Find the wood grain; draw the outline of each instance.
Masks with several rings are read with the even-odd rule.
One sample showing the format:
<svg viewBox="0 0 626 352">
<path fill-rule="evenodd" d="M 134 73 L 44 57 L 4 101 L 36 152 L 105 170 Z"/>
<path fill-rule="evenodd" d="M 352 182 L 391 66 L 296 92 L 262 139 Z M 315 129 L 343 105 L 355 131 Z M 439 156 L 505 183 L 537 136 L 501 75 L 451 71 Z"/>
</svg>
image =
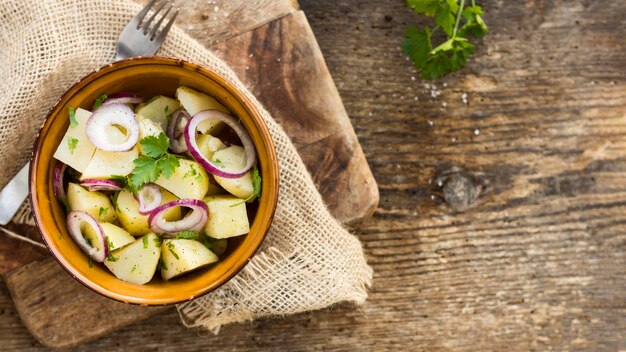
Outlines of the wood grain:
<svg viewBox="0 0 626 352">
<path fill-rule="evenodd" d="M 378 190 L 357 139 L 308 23 L 302 12 L 292 12 L 279 19 L 259 26 L 246 33 L 225 39 L 217 44 L 213 43 L 226 62 L 233 63 L 263 103 L 285 128 L 287 133 L 296 143 L 332 213 L 342 221 L 355 223 L 371 215 L 378 202 Z M 148 317 L 163 309 L 143 310 L 137 307 L 130 307 L 107 301 L 72 280 L 53 260 L 48 258 L 13 270 L 5 274 L 6 283 L 24 323 L 40 342 L 51 347 L 69 347 L 92 340 L 126 325 Z M 12 252 L 6 259 L 5 267 L 14 268 L 31 258 L 24 258 Z M 32 279 L 33 271 L 46 273 L 44 282 Z M 95 320 L 101 320 L 97 328 L 85 330 L 84 326 Z M 76 324 L 67 326 L 68 317 L 76 317 Z M 244 68 L 243 63 L 255 66 Z M 27 233 L 34 229 L 21 229 Z M 64 316 L 57 316 L 60 309 Z"/>
<path fill-rule="evenodd" d="M 189 350 L 286 351 L 626 351 L 626 46 L 623 21 L 626 5 L 623 1 L 545 0 L 483 2 L 490 31 L 464 70 L 433 83 L 420 80 L 398 47 L 406 24 L 422 21 L 408 10 L 404 1 L 386 2 L 371 0 L 300 0 L 309 20 L 381 190 L 381 208 L 357 232 L 375 272 L 374 286 L 368 302 L 357 310 L 343 305 L 330 310 L 224 327 L 218 336 L 180 326 L 176 312 L 168 311 L 77 349 L 81 351 L 120 350 L 131 345 L 147 350 Z M 0 345 L 9 350 L 43 350 L 21 325 L 4 286 L 0 282 Z M 453 175 L 469 175 L 481 189 L 477 198 L 461 211 L 447 205 L 443 189 Z M 466 92 L 468 105 L 460 98 Z"/>
<path fill-rule="evenodd" d="M 217 54 L 226 61 L 285 130 L 296 146 L 332 214 L 343 223 L 356 223 L 370 216 L 378 204 L 379 196 L 377 187 L 339 95 L 316 42 L 313 34 L 304 14 L 301 10 L 278 20 L 211 46 Z"/>
</svg>

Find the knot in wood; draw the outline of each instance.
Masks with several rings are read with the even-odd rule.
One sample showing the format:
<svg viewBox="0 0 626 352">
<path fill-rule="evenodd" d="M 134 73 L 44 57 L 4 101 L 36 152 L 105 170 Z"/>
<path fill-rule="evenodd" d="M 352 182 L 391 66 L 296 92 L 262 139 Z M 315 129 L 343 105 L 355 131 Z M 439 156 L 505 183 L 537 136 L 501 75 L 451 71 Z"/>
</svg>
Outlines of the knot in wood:
<svg viewBox="0 0 626 352">
<path fill-rule="evenodd" d="M 450 174 L 444 181 L 443 186 L 443 193 L 445 202 L 453 208 L 457 210 L 463 210 L 469 207 L 478 197 L 481 190 L 481 186 L 477 184 L 471 176 L 458 173 Z"/>
</svg>

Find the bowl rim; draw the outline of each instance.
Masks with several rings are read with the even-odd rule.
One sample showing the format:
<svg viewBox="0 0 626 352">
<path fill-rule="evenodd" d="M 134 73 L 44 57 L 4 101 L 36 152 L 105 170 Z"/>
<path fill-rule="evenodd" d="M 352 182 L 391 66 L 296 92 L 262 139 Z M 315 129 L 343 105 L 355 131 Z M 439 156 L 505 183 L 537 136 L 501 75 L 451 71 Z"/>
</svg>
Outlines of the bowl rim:
<svg viewBox="0 0 626 352">
<path fill-rule="evenodd" d="M 274 218 L 280 193 L 279 180 L 279 165 L 274 143 L 266 123 L 257 108 L 246 94 L 236 87 L 232 81 L 221 74 L 196 62 L 175 57 L 161 56 L 139 56 L 122 59 L 102 66 L 93 70 L 80 78 L 69 87 L 50 108 L 37 132 L 31 153 L 29 164 L 28 198 L 36 226 L 45 245 L 57 263 L 72 277 L 90 290 L 110 299 L 129 304 L 147 306 L 168 306 L 193 300 L 217 289 L 232 279 L 246 266 L 259 250 L 266 238 Z M 165 299 L 141 298 L 118 294 L 95 284 L 93 280 L 79 273 L 69 262 L 67 266 L 61 259 L 62 255 L 47 239 L 43 229 L 41 215 L 35 199 L 36 187 L 36 165 L 40 151 L 38 147 L 43 137 L 42 132 L 58 107 L 67 101 L 68 97 L 76 93 L 84 83 L 97 78 L 98 74 L 107 70 L 113 71 L 120 66 L 125 67 L 130 62 L 130 66 L 146 64 L 177 66 L 183 67 L 190 71 L 189 66 L 195 67 L 195 73 L 213 75 L 223 80 L 217 83 L 233 95 L 248 112 L 260 131 L 261 138 L 267 146 L 268 156 L 268 162 L 271 169 L 269 182 L 275 189 L 275 195 L 270 202 L 271 207 L 267 221 L 260 230 L 260 239 L 248 256 L 244 255 L 236 261 L 235 265 L 197 294 L 182 299 Z M 264 178 L 263 183 L 267 183 Z"/>
</svg>

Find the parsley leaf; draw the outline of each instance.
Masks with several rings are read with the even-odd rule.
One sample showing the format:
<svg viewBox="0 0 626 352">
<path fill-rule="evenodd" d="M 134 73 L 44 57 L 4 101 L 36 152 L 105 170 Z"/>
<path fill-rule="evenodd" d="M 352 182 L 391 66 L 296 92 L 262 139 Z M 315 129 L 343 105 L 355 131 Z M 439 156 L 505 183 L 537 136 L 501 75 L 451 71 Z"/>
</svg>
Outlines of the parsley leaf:
<svg viewBox="0 0 626 352">
<path fill-rule="evenodd" d="M 68 147 L 70 151 L 70 155 L 71 153 L 73 156 L 74 151 L 76 148 L 78 144 L 79 140 L 75 138 L 71 137 L 69 137 L 68 140 Z"/>
<path fill-rule="evenodd" d="M 141 155 L 133 161 L 135 167 L 129 176 L 128 186 L 134 193 L 136 189 L 142 187 L 144 184 L 156 181 L 162 175 L 166 178 L 170 178 L 180 164 L 178 157 L 167 152 L 169 145 L 169 140 L 163 132 L 156 136 L 148 136 L 143 138 L 140 142 L 143 150 L 147 155 Z"/>
<path fill-rule="evenodd" d="M 93 110 L 95 110 L 101 107 L 104 101 L 108 98 L 107 94 L 103 94 L 97 98 L 96 99 L 92 107 Z"/>
<path fill-rule="evenodd" d="M 107 260 L 111 262 L 114 262 L 118 260 L 118 258 L 113 255 L 111 248 L 113 247 L 113 243 L 110 240 L 108 236 L 105 236 L 105 239 L 107 243 L 109 249 L 108 254 Z"/>
<path fill-rule="evenodd" d="M 179 233 L 178 234 L 175 238 L 176 239 L 198 239 L 200 235 L 200 233 L 195 231 L 191 231 L 189 230 L 187 231 L 183 231 Z"/>
<path fill-rule="evenodd" d="M 69 107 L 68 109 L 69 113 L 69 117 L 70 125 L 71 128 L 74 128 L 78 126 L 78 123 L 75 116 L 75 110 L 73 107 Z"/>
<path fill-rule="evenodd" d="M 108 208 L 100 207 L 99 212 L 99 218 L 101 218 L 107 214 L 109 209 L 110 208 L 106 207 Z"/>
<path fill-rule="evenodd" d="M 143 248 L 146 249 L 148 248 L 148 244 L 149 244 L 148 240 L 148 236 L 144 236 L 143 239 Z"/>
<path fill-rule="evenodd" d="M 256 198 L 260 198 L 261 196 L 262 181 L 258 168 L 255 166 L 251 173 L 253 186 L 253 192 L 249 197 L 238 203 L 237 203 L 230 205 L 230 207 L 234 207 L 244 203 L 247 202 L 254 200 Z"/>
<path fill-rule="evenodd" d="M 157 136 L 147 136 L 141 139 L 140 143 L 144 153 L 153 158 L 159 158 L 163 154 L 167 153 L 169 146 L 169 138 L 163 133 L 161 133 Z"/>
<path fill-rule="evenodd" d="M 430 79 L 435 79 L 460 69 L 465 65 L 468 59 L 475 51 L 475 47 L 466 37 L 471 36 L 481 39 L 487 32 L 487 26 L 482 18 L 484 10 L 472 0 L 472 6 L 465 7 L 465 0 L 448 0 L 407 0 L 407 5 L 417 13 L 435 18 L 435 25 L 432 29 L 427 27 L 420 29 L 413 26 L 408 26 L 405 32 L 405 38 L 402 43 L 404 53 L 409 56 L 419 70 L 421 78 Z M 433 48 L 432 39 L 433 34 L 440 29 L 448 36 L 444 41 Z M 460 26 L 462 19 L 465 23 Z"/>
<path fill-rule="evenodd" d="M 89 256 L 88 260 L 88 264 L 89 268 L 92 268 L 93 266 L 93 262 L 91 258 Z"/>
</svg>

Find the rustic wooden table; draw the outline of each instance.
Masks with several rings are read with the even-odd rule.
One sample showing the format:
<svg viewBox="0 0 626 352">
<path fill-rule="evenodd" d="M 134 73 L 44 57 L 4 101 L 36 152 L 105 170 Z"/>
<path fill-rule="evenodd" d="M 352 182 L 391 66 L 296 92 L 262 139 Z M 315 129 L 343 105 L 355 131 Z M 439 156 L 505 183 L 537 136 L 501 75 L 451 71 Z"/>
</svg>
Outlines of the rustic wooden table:
<svg viewBox="0 0 626 352">
<path fill-rule="evenodd" d="M 225 327 L 218 336 L 180 326 L 175 310 L 163 313 L 78 349 L 83 351 L 116 350 L 126 346 L 149 350 L 232 350 L 245 351 L 364 350 L 425 351 L 554 350 L 618 351 L 626 349 L 626 44 L 626 2 L 581 0 L 561 1 L 487 1 L 485 17 L 491 32 L 463 71 L 431 83 L 420 80 L 398 47 L 406 24 L 417 21 L 403 1 L 351 0 L 300 0 L 300 4 L 309 19 L 382 192 L 380 206 L 374 217 L 356 230 L 376 275 L 369 301 L 359 309 L 343 305 L 327 311 Z M 0 282 L 0 350 L 43 350 L 21 324 L 4 284 Z"/>
</svg>

